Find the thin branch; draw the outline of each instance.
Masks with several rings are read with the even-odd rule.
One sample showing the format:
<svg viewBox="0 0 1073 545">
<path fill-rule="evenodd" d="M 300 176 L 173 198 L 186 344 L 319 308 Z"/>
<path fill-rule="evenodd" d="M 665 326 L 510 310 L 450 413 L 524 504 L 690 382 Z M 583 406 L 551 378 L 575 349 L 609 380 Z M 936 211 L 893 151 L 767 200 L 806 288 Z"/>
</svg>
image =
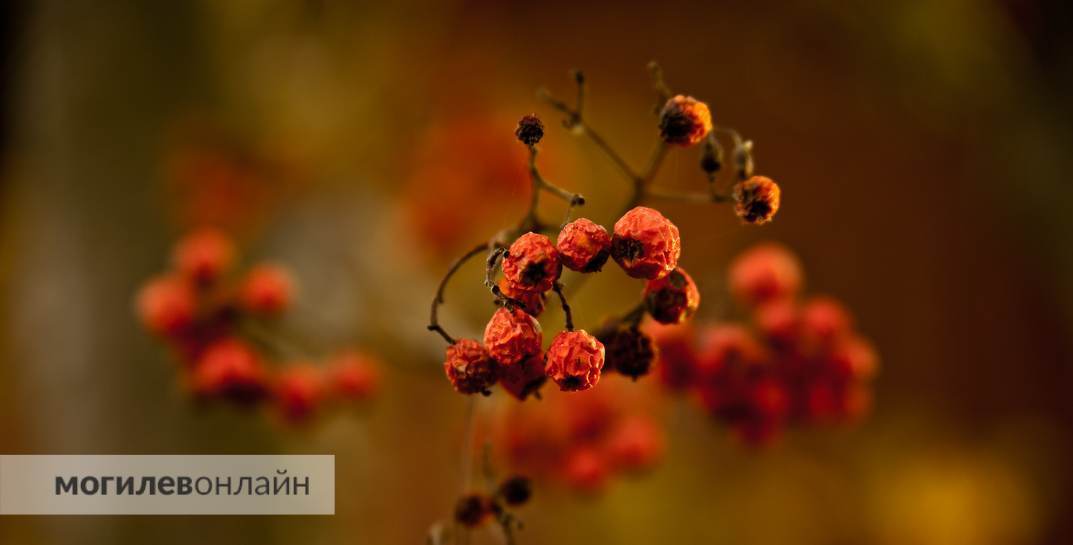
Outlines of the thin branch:
<svg viewBox="0 0 1073 545">
<path fill-rule="evenodd" d="M 560 300 L 561 305 L 565 318 L 565 329 L 569 332 L 574 330 L 573 318 L 571 309 L 563 292 L 563 286 L 561 282 L 556 282 L 553 287 L 553 290 L 557 295 Z"/>
<path fill-rule="evenodd" d="M 446 331 L 439 323 L 438 318 L 438 308 L 444 301 L 444 293 L 447 285 L 452 276 L 470 259 L 488 249 L 490 243 L 483 243 L 475 247 L 459 258 L 452 264 L 438 286 L 436 294 L 431 305 L 429 325 L 427 326 L 428 330 L 438 332 L 449 344 L 453 344 L 457 341 L 450 335 Z"/>
</svg>

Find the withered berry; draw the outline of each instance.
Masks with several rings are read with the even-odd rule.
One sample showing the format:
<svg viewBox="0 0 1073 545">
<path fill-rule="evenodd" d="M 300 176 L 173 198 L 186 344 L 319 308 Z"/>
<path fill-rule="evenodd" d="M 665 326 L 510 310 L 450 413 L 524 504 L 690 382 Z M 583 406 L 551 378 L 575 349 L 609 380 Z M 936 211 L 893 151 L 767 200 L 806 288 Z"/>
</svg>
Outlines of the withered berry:
<svg viewBox="0 0 1073 545">
<path fill-rule="evenodd" d="M 678 228 L 659 212 L 653 209 L 639 206 L 630 210 L 615 223 L 611 249 L 611 255 L 629 276 L 636 278 L 654 279 L 664 276 L 676 267 L 681 253 L 681 242 Z"/>
<path fill-rule="evenodd" d="M 293 295 L 293 283 L 290 273 L 282 267 L 270 264 L 261 264 L 252 268 L 246 277 L 240 289 L 239 298 L 243 308 L 255 314 L 268 315 L 274 315 L 278 314 L 290 306 Z"/>
<path fill-rule="evenodd" d="M 602 343 L 583 330 L 561 331 L 553 340 L 547 352 L 545 360 L 545 373 L 564 391 L 578 391 L 590 389 L 598 383 L 605 358 L 605 349 Z"/>
<path fill-rule="evenodd" d="M 536 394 L 541 386 L 546 382 L 546 378 L 543 354 L 537 354 L 516 364 L 502 367 L 500 374 L 500 384 L 508 393 L 523 402 L 530 395 Z"/>
<path fill-rule="evenodd" d="M 770 221 L 778 210 L 780 203 L 780 188 L 772 179 L 762 176 L 754 176 L 735 185 L 733 195 L 736 202 L 735 209 L 737 216 L 747 223 L 754 224 L 762 224 Z"/>
<path fill-rule="evenodd" d="M 530 498 L 532 493 L 530 480 L 523 476 L 516 475 L 504 480 L 500 485 L 498 489 L 498 496 L 502 498 L 505 503 L 510 506 L 519 506 L 525 504 Z"/>
<path fill-rule="evenodd" d="M 152 280 L 142 287 L 137 296 L 135 304 L 137 313 L 144 326 L 154 333 L 162 335 L 175 335 L 185 330 L 194 320 L 196 309 L 196 297 L 190 285 L 181 278 L 174 276 L 162 276 Z"/>
<path fill-rule="evenodd" d="M 204 228 L 184 236 L 175 246 L 172 257 L 175 268 L 184 276 L 200 284 L 210 283 L 214 281 L 233 264 L 235 257 L 235 250 L 233 242 L 222 232 L 212 228 Z"/>
<path fill-rule="evenodd" d="M 598 339 L 604 344 L 606 353 L 605 371 L 612 370 L 634 379 L 647 374 L 657 355 L 657 349 L 650 336 L 635 327 L 616 327 L 598 333 Z"/>
<path fill-rule="evenodd" d="M 455 507 L 454 518 L 456 522 L 470 528 L 477 527 L 484 523 L 492 513 L 492 501 L 483 494 L 472 493 L 461 497 L 457 502 Z"/>
<path fill-rule="evenodd" d="M 697 100 L 689 96 L 677 95 L 666 102 L 660 114 L 660 122 L 659 126 L 661 137 L 666 143 L 687 146 L 695 145 L 703 140 L 712 129 L 712 121 L 710 111 L 706 103 Z"/>
<path fill-rule="evenodd" d="M 502 267 L 504 275 L 512 287 L 519 290 L 545 292 L 551 289 L 560 275 L 562 267 L 558 251 L 547 236 L 529 232 L 518 238 L 509 248 L 502 261 Z"/>
<path fill-rule="evenodd" d="M 557 241 L 557 246 L 563 265 L 572 270 L 583 272 L 596 272 L 602 269 L 610 254 L 611 237 L 605 228 L 585 218 L 580 218 L 568 224 L 560 231 Z"/>
<path fill-rule="evenodd" d="M 489 393 L 489 388 L 496 383 L 499 373 L 499 364 L 490 357 L 488 353 L 478 341 L 471 339 L 461 339 L 447 348 L 444 365 L 445 373 L 457 392 L 464 394 Z"/>
<path fill-rule="evenodd" d="M 775 300 L 791 298 L 799 291 L 802 284 L 802 271 L 798 259 L 782 245 L 774 243 L 764 243 L 747 250 L 734 259 L 730 266 L 729 277 L 729 287 L 731 292 L 741 303 L 751 306 L 756 306 Z"/>
<path fill-rule="evenodd" d="M 538 143 L 544 135 L 544 127 L 540 119 L 534 113 L 521 117 L 515 132 L 516 137 L 523 143 L 530 146 Z"/>
<path fill-rule="evenodd" d="M 320 369 L 312 364 L 303 362 L 291 366 L 281 372 L 276 381 L 275 392 L 277 408 L 286 421 L 293 424 L 305 423 L 317 410 L 323 400 L 324 392 L 324 381 Z"/>
<path fill-rule="evenodd" d="M 542 332 L 539 324 L 535 319 L 520 308 L 511 309 L 499 308 L 488 322 L 484 334 L 484 347 L 488 354 L 501 365 L 507 367 L 511 366 L 540 353 L 543 339 Z"/>
<path fill-rule="evenodd" d="M 538 317 L 544 310 L 546 302 L 546 297 L 544 292 L 536 291 L 529 291 L 516 289 L 506 278 L 501 278 L 498 284 L 501 292 L 507 297 L 519 305 L 527 313 L 534 317 Z"/>
<path fill-rule="evenodd" d="M 664 277 L 648 281 L 643 291 L 643 297 L 647 312 L 658 322 L 664 324 L 675 324 L 680 323 L 693 316 L 699 306 L 700 298 L 697 286 L 683 268 L 676 268 Z"/>
</svg>

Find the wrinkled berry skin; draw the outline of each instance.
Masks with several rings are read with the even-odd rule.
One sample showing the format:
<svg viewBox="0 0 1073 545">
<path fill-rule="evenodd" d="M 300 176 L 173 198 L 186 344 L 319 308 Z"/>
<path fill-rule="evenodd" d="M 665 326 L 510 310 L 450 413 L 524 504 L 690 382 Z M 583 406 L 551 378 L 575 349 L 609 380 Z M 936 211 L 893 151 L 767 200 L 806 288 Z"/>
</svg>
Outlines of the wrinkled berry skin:
<svg viewBox="0 0 1073 545">
<path fill-rule="evenodd" d="M 145 327 L 156 334 L 172 336 L 177 335 L 189 328 L 194 321 L 196 310 L 196 297 L 190 285 L 181 278 L 174 276 L 161 276 L 150 281 L 142 287 L 137 296 L 135 304 L 137 314 Z"/>
<path fill-rule="evenodd" d="M 643 297 L 647 312 L 658 322 L 664 324 L 677 324 L 685 321 L 694 315 L 699 306 L 700 296 L 697 286 L 685 270 L 681 268 L 677 268 L 666 276 L 658 279 L 648 281 L 643 291 Z"/>
<path fill-rule="evenodd" d="M 529 146 L 537 144 L 544 137 L 544 127 L 540 119 L 534 114 L 529 114 L 521 118 L 516 129 L 515 134 L 519 141 Z"/>
<path fill-rule="evenodd" d="M 538 354 L 516 364 L 502 367 L 500 373 L 500 386 L 511 395 L 521 401 L 538 392 L 540 388 L 546 381 L 544 358 L 542 354 Z"/>
<path fill-rule="evenodd" d="M 547 237 L 530 231 L 518 238 L 509 248 L 501 263 L 504 275 L 513 288 L 525 291 L 545 292 L 551 289 L 560 276 L 562 266 L 557 249 Z"/>
<path fill-rule="evenodd" d="M 507 367 L 517 364 L 532 356 L 540 354 L 543 340 L 542 331 L 539 324 L 535 319 L 520 308 L 510 310 L 506 308 L 499 308 L 493 315 L 486 327 L 484 334 L 484 347 L 488 354 L 501 365 Z"/>
<path fill-rule="evenodd" d="M 771 221 L 779 208 L 781 191 L 778 185 L 771 179 L 763 176 L 754 176 L 740 183 L 734 187 L 733 196 L 735 203 L 735 214 L 746 223 L 759 225 Z"/>
<path fill-rule="evenodd" d="M 611 255 L 629 276 L 636 278 L 655 279 L 666 275 L 676 267 L 681 253 L 681 242 L 678 228 L 659 212 L 653 209 L 639 206 L 629 211 L 615 223 L 611 249 Z"/>
<path fill-rule="evenodd" d="M 483 347 L 478 341 L 471 339 L 462 339 L 447 348 L 444 365 L 445 373 L 457 392 L 464 394 L 488 393 L 490 388 L 497 382 L 499 374 L 499 365 L 491 358 Z"/>
<path fill-rule="evenodd" d="M 772 301 L 789 299 L 795 296 L 801 288 L 803 276 L 800 263 L 796 257 L 782 245 L 774 243 L 765 243 L 753 247 L 738 255 L 730 265 L 729 276 L 729 287 L 732 294 L 738 301 L 748 306 L 758 306 Z"/>
<path fill-rule="evenodd" d="M 501 278 L 498 284 L 501 292 L 506 296 L 518 304 L 525 312 L 534 317 L 539 317 L 545 309 L 546 297 L 544 292 L 534 291 L 527 291 L 515 289 L 506 278 Z"/>
<path fill-rule="evenodd" d="M 239 298 L 243 308 L 254 314 L 269 316 L 277 315 L 289 307 L 293 298 L 293 282 L 290 274 L 285 268 L 270 264 L 261 264 L 251 269 L 243 283 L 240 289 Z"/>
<path fill-rule="evenodd" d="M 708 135 L 712 128 L 712 122 L 710 110 L 706 103 L 697 100 L 689 96 L 677 95 L 666 102 L 660 114 L 660 135 L 665 143 L 688 147 L 699 143 Z"/>
<path fill-rule="evenodd" d="M 200 285 L 212 283 L 231 267 L 235 259 L 235 250 L 233 242 L 224 234 L 216 229 L 204 228 L 184 236 L 176 245 L 173 251 L 172 260 L 177 271 L 185 277 Z"/>
<path fill-rule="evenodd" d="M 588 273 L 600 271 L 610 256 L 611 237 L 605 228 L 585 218 L 580 218 L 568 224 L 560 231 L 557 241 L 557 246 L 563 265 L 571 270 Z"/>
<path fill-rule="evenodd" d="M 598 383 L 605 358 L 605 346 L 593 336 L 582 330 L 560 332 L 553 340 L 547 352 L 545 360 L 545 373 L 564 391 L 580 391 L 590 389 Z"/>
<path fill-rule="evenodd" d="M 648 373 L 657 356 L 657 349 L 650 336 L 636 328 L 616 328 L 598 333 L 598 339 L 604 344 L 606 353 L 605 371 L 613 370 L 623 375 L 636 379 Z"/>
</svg>

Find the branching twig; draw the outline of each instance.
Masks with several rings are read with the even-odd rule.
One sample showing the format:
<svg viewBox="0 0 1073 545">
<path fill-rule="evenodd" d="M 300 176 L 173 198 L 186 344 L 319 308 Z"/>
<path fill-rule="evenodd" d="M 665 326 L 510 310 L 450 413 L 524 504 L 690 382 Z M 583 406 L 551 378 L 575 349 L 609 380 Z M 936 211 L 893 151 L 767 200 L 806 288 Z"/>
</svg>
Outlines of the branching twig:
<svg viewBox="0 0 1073 545">
<path fill-rule="evenodd" d="M 450 335 L 446 331 L 439 323 L 438 318 L 438 308 L 444 301 L 444 292 L 447 284 L 453 275 L 470 259 L 488 249 L 490 243 L 482 243 L 469 251 L 454 262 L 450 267 L 438 286 L 436 294 L 431 305 L 429 325 L 427 326 L 428 330 L 438 332 L 449 344 L 453 344 L 457 341 Z"/>
</svg>

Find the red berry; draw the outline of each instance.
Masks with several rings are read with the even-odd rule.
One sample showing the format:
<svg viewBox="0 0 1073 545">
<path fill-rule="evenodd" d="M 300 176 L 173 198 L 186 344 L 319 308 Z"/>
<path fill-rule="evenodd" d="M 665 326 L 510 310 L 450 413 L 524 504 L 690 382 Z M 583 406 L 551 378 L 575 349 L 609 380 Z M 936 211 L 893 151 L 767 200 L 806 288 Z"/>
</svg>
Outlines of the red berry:
<svg viewBox="0 0 1073 545">
<path fill-rule="evenodd" d="M 717 380 L 729 373 L 736 374 L 764 360 L 763 348 L 744 327 L 734 324 L 716 324 L 706 328 L 702 333 L 697 361 L 698 378 L 705 380 Z"/>
<path fill-rule="evenodd" d="M 613 327 L 607 330 L 598 332 L 597 337 L 605 346 L 606 358 L 604 371 L 615 371 L 623 375 L 636 379 L 648 373 L 653 362 L 657 355 L 657 348 L 653 343 L 651 337 L 635 327 Z"/>
<path fill-rule="evenodd" d="M 530 232 L 519 237 L 509 248 L 502 261 L 502 269 L 505 277 L 512 286 L 517 290 L 544 292 L 551 289 L 560 276 L 562 266 L 557 249 L 546 236 Z"/>
<path fill-rule="evenodd" d="M 662 457 L 665 449 L 665 439 L 662 431 L 652 419 L 644 416 L 633 416 L 620 422 L 609 439 L 608 448 L 608 454 L 613 465 L 620 470 L 632 472 L 644 471 L 650 469 L 656 465 Z"/>
<path fill-rule="evenodd" d="M 612 240 L 611 255 L 629 276 L 636 278 L 654 279 L 666 275 L 676 267 L 681 251 L 681 242 L 678 228 L 658 211 L 645 207 L 635 207 L 619 219 L 614 226 L 614 235 Z"/>
<path fill-rule="evenodd" d="M 505 278 L 501 278 L 498 284 L 502 293 L 507 297 L 519 304 L 524 311 L 534 317 L 538 317 L 544 310 L 546 301 L 545 293 L 538 291 L 527 291 L 515 289 L 514 286 Z"/>
<path fill-rule="evenodd" d="M 372 397 L 379 388 L 380 380 L 380 364 L 375 357 L 358 352 L 350 351 L 338 355 L 329 363 L 328 376 L 328 382 L 334 394 L 344 399 L 357 400 L 363 400 Z"/>
<path fill-rule="evenodd" d="M 766 243 L 752 247 L 735 258 L 730 267 L 729 279 L 730 291 L 742 304 L 756 306 L 770 301 L 794 297 L 800 289 L 802 282 L 801 266 L 797 258 L 783 246 L 775 243 Z"/>
<path fill-rule="evenodd" d="M 689 146 L 699 143 L 708 135 L 712 128 L 712 121 L 710 111 L 706 104 L 689 96 L 677 95 L 666 102 L 660 114 L 660 133 L 662 138 L 666 143 L 684 146 Z"/>
<path fill-rule="evenodd" d="M 800 319 L 798 306 L 792 301 L 784 299 L 776 300 L 764 304 L 758 308 L 754 314 L 754 322 L 758 331 L 768 342 L 777 347 L 784 349 L 790 347 L 797 338 L 800 327 Z"/>
<path fill-rule="evenodd" d="M 537 354 L 516 364 L 502 367 L 500 374 L 500 385 L 510 394 L 523 402 L 529 395 L 537 393 L 546 380 L 543 354 Z"/>
<path fill-rule="evenodd" d="M 196 309 L 196 297 L 194 291 L 188 283 L 176 276 L 163 276 L 151 280 L 142 287 L 136 298 L 136 312 L 145 327 L 156 334 L 174 336 L 186 330 L 194 321 Z"/>
<path fill-rule="evenodd" d="M 692 317 L 699 306 L 700 296 L 697 286 L 685 270 L 681 268 L 676 268 L 664 277 L 648 281 L 643 291 L 643 297 L 647 312 L 658 322 L 664 324 L 678 324 Z"/>
<path fill-rule="evenodd" d="M 778 185 L 769 178 L 762 176 L 754 176 L 734 186 L 733 195 L 736 202 L 735 212 L 744 222 L 752 224 L 761 224 L 769 222 L 779 209 L 781 191 Z"/>
<path fill-rule="evenodd" d="M 317 411 L 324 396 L 324 378 L 320 369 L 311 364 L 305 363 L 293 365 L 281 372 L 276 381 L 275 390 L 277 406 L 286 420 L 292 423 L 301 423 L 306 421 Z"/>
<path fill-rule="evenodd" d="M 457 392 L 464 394 L 489 393 L 489 388 L 495 384 L 499 375 L 499 366 L 478 341 L 470 339 L 461 339 L 447 348 L 444 365 L 445 373 Z"/>
<path fill-rule="evenodd" d="M 817 350 L 825 350 L 849 333 L 853 326 L 851 316 L 842 304 L 831 297 L 813 297 L 803 305 L 801 312 L 801 321 L 802 333 L 810 344 L 810 348 Z"/>
<path fill-rule="evenodd" d="M 693 381 L 696 365 L 695 332 L 691 324 L 665 325 L 652 321 L 644 323 L 644 331 L 651 336 L 657 349 L 657 356 L 656 365 L 658 377 L 663 385 L 674 391 L 682 390 L 689 386 Z"/>
<path fill-rule="evenodd" d="M 564 266 L 572 270 L 583 272 L 595 272 L 600 271 L 610 255 L 611 237 L 605 228 L 585 218 L 580 218 L 566 225 L 559 233 L 557 241 L 557 248 Z"/>
<path fill-rule="evenodd" d="M 851 380 L 867 381 L 874 377 L 878 368 L 878 357 L 874 348 L 869 342 L 859 337 L 849 337 L 836 344 L 833 348 L 829 357 L 835 375 L 840 378 Z"/>
<path fill-rule="evenodd" d="M 484 334 L 484 346 L 489 356 L 504 366 L 511 366 L 540 353 L 543 339 L 539 323 L 531 316 L 518 307 L 512 310 L 505 308 L 499 308 L 493 315 L 486 327 Z"/>
<path fill-rule="evenodd" d="M 580 447 L 572 450 L 565 457 L 563 469 L 563 476 L 569 486 L 581 492 L 592 493 L 602 490 L 606 483 L 608 475 L 607 463 L 596 449 L 588 447 Z"/>
<path fill-rule="evenodd" d="M 266 392 L 267 374 L 257 354 L 244 342 L 234 339 L 223 339 L 207 347 L 193 369 L 192 382 L 193 391 L 200 396 L 224 397 L 239 402 L 250 402 L 261 398 Z"/>
<path fill-rule="evenodd" d="M 598 383 L 605 358 L 605 349 L 602 343 L 583 330 L 561 331 L 553 340 L 546 354 L 546 374 L 564 391 L 578 391 L 590 389 Z"/>
<path fill-rule="evenodd" d="M 186 277 L 200 284 L 210 283 L 216 280 L 232 265 L 235 258 L 235 250 L 233 242 L 224 233 L 212 228 L 205 228 L 186 235 L 176 245 L 173 252 L 173 260 L 175 268 Z"/>
<path fill-rule="evenodd" d="M 243 308 L 255 314 L 270 315 L 278 314 L 290 306 L 293 296 L 293 283 L 291 275 L 285 268 L 270 264 L 261 264 L 252 268 L 247 275 L 240 289 L 239 298 Z"/>
</svg>

